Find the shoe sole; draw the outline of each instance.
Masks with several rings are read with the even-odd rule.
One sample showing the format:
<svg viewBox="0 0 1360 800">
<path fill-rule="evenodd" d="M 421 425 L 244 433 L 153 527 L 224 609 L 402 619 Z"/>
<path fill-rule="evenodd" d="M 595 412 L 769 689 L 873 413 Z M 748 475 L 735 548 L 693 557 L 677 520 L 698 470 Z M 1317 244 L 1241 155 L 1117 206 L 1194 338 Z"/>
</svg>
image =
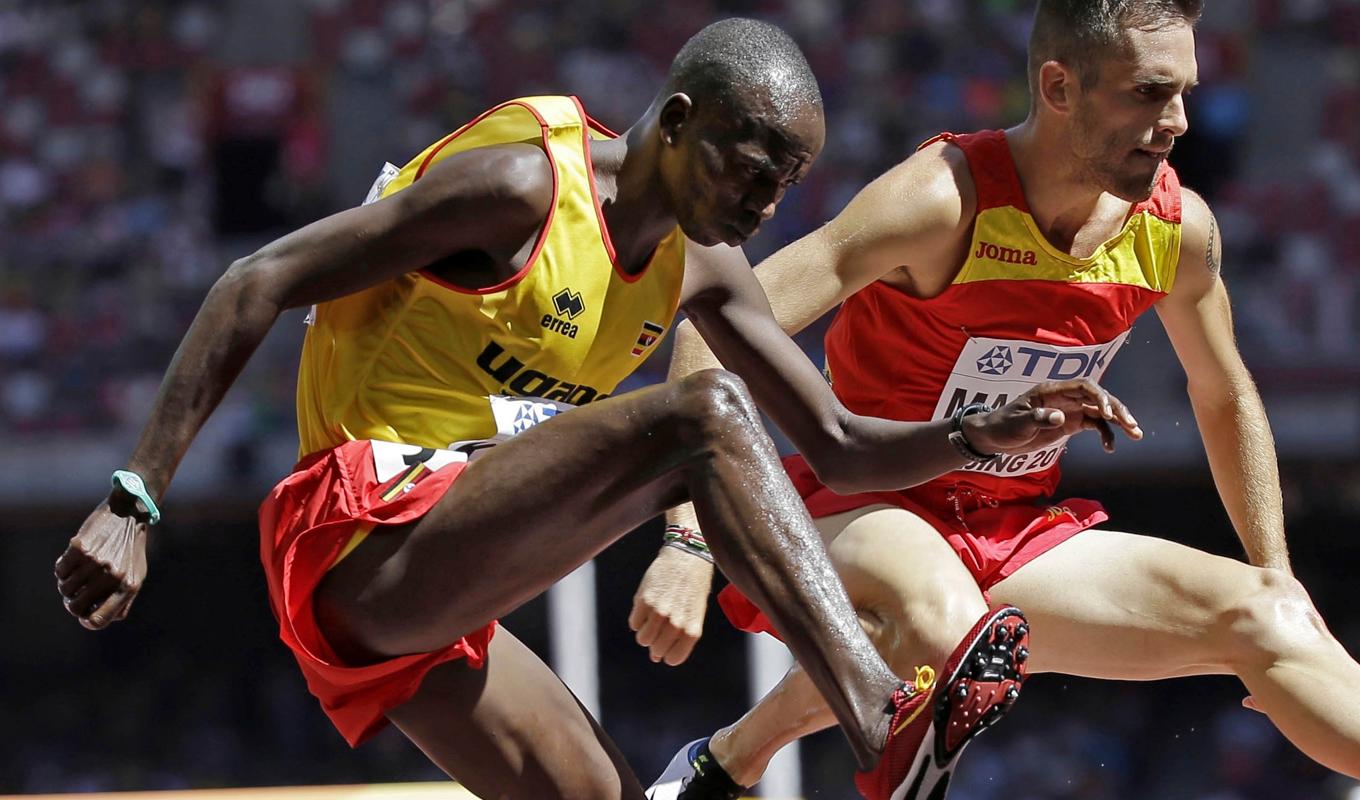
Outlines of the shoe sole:
<svg viewBox="0 0 1360 800">
<path fill-rule="evenodd" d="M 1028 654 L 1028 626 L 1023 614 L 1012 606 L 996 611 L 979 630 L 954 671 L 943 685 L 935 701 L 932 724 L 916 757 L 917 765 L 891 796 L 891 800 L 944 800 L 954 766 L 965 745 L 981 732 L 998 722 L 1017 700 Z"/>
</svg>

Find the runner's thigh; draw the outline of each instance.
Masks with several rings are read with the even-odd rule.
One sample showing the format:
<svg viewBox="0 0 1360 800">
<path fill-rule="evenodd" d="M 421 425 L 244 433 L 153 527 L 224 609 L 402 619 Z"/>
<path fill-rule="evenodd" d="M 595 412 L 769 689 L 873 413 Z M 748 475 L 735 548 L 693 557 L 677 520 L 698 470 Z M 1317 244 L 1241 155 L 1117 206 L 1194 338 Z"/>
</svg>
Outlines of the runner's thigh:
<svg viewBox="0 0 1360 800">
<path fill-rule="evenodd" d="M 383 529 L 366 539 L 329 574 L 318 590 L 319 613 L 324 615 L 327 633 L 351 654 L 389 655 L 433 650 L 530 600 L 625 533 L 688 497 L 687 470 L 706 470 L 711 428 L 721 428 L 733 463 L 769 481 L 788 480 L 740 382 L 725 373 L 710 371 L 562 413 L 479 455 L 452 484 L 438 503 L 417 523 Z M 750 425 L 734 421 L 745 409 Z"/>
<path fill-rule="evenodd" d="M 992 600 L 1014 604 L 1024 611 L 1031 624 L 1031 672 L 1056 672 L 1102 678 L 1136 680 L 1225 672 L 1222 626 L 1216 624 L 1243 596 L 1259 584 L 1256 569 L 1240 561 L 1214 555 L 1159 538 L 1101 530 L 1080 533 L 1022 567 L 991 590 Z"/>
<path fill-rule="evenodd" d="M 975 580 L 940 533 L 922 518 L 904 509 L 887 505 L 875 505 L 815 520 L 828 543 L 828 552 L 858 612 L 870 612 L 869 621 L 889 626 L 890 638 L 897 639 L 889 656 L 899 655 L 915 663 L 948 653 L 987 607 Z M 906 664 L 892 663 L 899 674 Z"/>
<path fill-rule="evenodd" d="M 387 713 L 390 720 L 439 766 L 479 797 L 488 800 L 508 799 L 641 800 L 642 788 L 612 741 L 545 664 L 507 630 L 500 627 L 491 643 L 485 668 L 476 671 L 460 661 L 445 662 L 428 673 L 415 697 Z"/>
</svg>

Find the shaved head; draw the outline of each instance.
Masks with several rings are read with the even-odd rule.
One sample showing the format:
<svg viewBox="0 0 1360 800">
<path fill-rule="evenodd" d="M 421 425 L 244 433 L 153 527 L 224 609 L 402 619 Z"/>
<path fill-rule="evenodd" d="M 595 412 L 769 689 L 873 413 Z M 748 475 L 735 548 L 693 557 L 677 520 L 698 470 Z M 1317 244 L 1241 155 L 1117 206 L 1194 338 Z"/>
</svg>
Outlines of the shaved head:
<svg viewBox="0 0 1360 800">
<path fill-rule="evenodd" d="M 775 124 L 786 125 L 810 109 L 821 110 L 822 100 L 815 78 L 800 48 L 783 30 L 771 24 L 747 18 L 731 18 L 708 25 L 688 40 L 673 61 L 662 93 L 662 97 L 677 93 L 688 94 L 700 114 L 750 108 L 753 101 L 764 100 Z"/>
</svg>

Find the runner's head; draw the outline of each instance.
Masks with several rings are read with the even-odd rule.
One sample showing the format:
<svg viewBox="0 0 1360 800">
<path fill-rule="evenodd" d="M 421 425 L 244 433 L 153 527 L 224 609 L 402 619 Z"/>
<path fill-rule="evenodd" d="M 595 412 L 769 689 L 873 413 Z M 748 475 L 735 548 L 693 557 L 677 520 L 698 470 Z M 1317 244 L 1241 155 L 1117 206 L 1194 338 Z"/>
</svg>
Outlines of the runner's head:
<svg viewBox="0 0 1360 800">
<path fill-rule="evenodd" d="M 788 186 L 800 180 L 822 148 L 824 133 L 822 102 L 816 80 L 796 43 L 780 29 L 765 22 L 736 18 L 710 24 L 689 40 L 674 59 L 664 88 L 654 103 L 662 144 L 660 168 L 665 194 L 684 233 L 699 244 L 739 244 L 749 238 L 764 219 L 770 218 Z"/>
<path fill-rule="evenodd" d="M 1077 162 L 1099 189 L 1134 202 L 1149 197 L 1159 167 L 1188 124 L 1183 98 L 1197 81 L 1193 28 L 1202 11 L 1203 0 L 1040 0 L 1029 45 L 1029 77 L 1033 117 L 1055 118 Z"/>
</svg>

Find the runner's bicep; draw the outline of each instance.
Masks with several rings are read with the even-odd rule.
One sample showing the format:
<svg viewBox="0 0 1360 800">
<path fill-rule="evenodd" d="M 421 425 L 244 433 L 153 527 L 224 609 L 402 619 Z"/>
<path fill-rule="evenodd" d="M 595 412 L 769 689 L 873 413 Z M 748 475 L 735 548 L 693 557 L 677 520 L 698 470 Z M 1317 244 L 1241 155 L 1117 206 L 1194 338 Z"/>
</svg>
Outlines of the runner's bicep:
<svg viewBox="0 0 1360 800">
<path fill-rule="evenodd" d="M 1170 293 L 1157 303 L 1156 309 L 1176 353 L 1187 375 L 1193 391 L 1201 392 L 1230 387 L 1243 380 L 1250 380 L 1236 344 L 1230 300 L 1221 274 L 1222 243 L 1216 220 L 1205 201 L 1192 191 L 1183 192 L 1184 208 L 1180 254 L 1176 277 Z"/>
<path fill-rule="evenodd" d="M 446 158 L 408 188 L 380 200 L 333 214 L 276 240 L 242 261 L 260 275 L 262 285 L 275 296 L 282 307 L 294 307 L 336 298 L 422 268 L 442 258 L 464 251 L 482 251 L 495 255 L 511 255 L 543 226 L 551 196 L 552 170 L 543 153 L 530 145 L 469 151 Z"/>
<path fill-rule="evenodd" d="M 861 286 L 846 280 L 840 268 L 841 253 L 823 227 L 794 242 L 772 255 L 755 268 L 755 275 L 781 328 L 790 335 L 798 333 L 840 303 Z"/>
<path fill-rule="evenodd" d="M 1185 372 L 1193 393 L 1202 393 L 1207 390 L 1226 389 L 1241 381 L 1251 381 L 1236 344 L 1230 302 L 1222 281 L 1215 281 L 1205 293 L 1194 298 L 1167 296 L 1156 307 L 1163 326 Z"/>
</svg>

